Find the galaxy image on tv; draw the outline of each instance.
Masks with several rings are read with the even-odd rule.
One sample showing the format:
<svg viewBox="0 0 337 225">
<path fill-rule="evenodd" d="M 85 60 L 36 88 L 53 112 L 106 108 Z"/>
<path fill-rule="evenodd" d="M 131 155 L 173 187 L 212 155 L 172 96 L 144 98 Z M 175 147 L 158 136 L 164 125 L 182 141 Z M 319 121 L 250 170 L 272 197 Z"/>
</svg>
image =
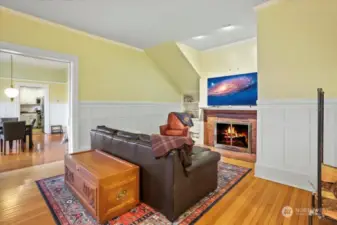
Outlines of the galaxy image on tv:
<svg viewBox="0 0 337 225">
<path fill-rule="evenodd" d="M 233 105 L 256 105 L 258 95 L 257 82 L 257 73 L 248 73 L 244 74 L 211 78 L 208 79 L 208 106 Z"/>
</svg>

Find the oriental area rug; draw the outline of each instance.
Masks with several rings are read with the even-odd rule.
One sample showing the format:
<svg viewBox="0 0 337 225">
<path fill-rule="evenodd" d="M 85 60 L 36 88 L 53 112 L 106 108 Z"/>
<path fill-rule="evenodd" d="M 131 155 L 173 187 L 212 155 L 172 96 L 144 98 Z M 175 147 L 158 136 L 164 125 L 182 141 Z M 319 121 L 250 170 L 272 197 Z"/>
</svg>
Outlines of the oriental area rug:
<svg viewBox="0 0 337 225">
<path fill-rule="evenodd" d="M 149 206 L 143 203 L 140 204 L 126 213 L 118 217 L 112 219 L 103 225 L 174 225 L 188 225 L 193 224 L 196 222 L 209 210 L 246 175 L 250 172 L 251 169 L 228 164 L 223 162 L 219 162 L 218 167 L 218 185 L 217 189 L 202 199 L 184 213 L 173 223 L 166 219 L 166 217 Z M 40 191 L 44 198 L 55 220 L 56 224 L 61 225 L 99 225 L 96 221 L 81 204 L 80 202 L 64 184 L 64 175 L 57 176 L 36 181 Z"/>
</svg>

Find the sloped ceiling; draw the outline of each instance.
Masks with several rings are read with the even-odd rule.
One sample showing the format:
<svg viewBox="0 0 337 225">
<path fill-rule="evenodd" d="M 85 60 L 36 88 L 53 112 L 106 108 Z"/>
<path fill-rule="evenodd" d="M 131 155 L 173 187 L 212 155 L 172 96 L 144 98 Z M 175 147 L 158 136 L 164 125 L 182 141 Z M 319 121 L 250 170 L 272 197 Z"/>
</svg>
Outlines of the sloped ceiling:
<svg viewBox="0 0 337 225">
<path fill-rule="evenodd" d="M 199 66 L 197 60 L 197 53 L 196 49 L 195 52 L 188 48 L 181 47 L 180 44 L 173 42 L 168 42 L 152 48 L 145 49 L 146 54 L 164 71 L 172 82 L 178 89 L 182 94 L 189 94 L 198 95 L 199 89 L 199 79 L 200 77 L 198 71 Z"/>
<path fill-rule="evenodd" d="M 186 44 L 201 50 L 234 42 L 250 37 L 255 36 L 256 25 L 255 14 L 253 7 L 267 1 L 265 0 L 215 0 L 211 1 L 207 0 L 171 0 L 167 1 L 149 0 L 144 1 L 124 0 L 21 0 L 0 0 L 0 5 L 50 21 L 106 38 L 112 40 L 121 42 L 141 49 L 150 48 L 168 41 L 182 41 L 187 40 Z M 233 24 L 243 28 L 229 35 L 227 33 L 219 34 L 216 30 L 229 24 Z M 201 41 L 190 40 L 190 38 L 200 35 L 207 35 L 208 37 Z"/>
<path fill-rule="evenodd" d="M 201 71 L 201 59 L 200 52 L 197 50 L 191 47 L 181 43 L 177 43 L 177 45 L 180 49 L 181 51 L 192 66 L 198 74 L 200 77 Z"/>
</svg>

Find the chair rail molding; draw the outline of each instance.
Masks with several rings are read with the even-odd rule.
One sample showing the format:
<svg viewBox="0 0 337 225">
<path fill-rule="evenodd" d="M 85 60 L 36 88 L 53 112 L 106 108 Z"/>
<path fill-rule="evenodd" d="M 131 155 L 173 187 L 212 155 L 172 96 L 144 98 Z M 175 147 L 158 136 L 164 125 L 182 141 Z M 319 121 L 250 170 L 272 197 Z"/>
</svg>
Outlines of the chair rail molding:
<svg viewBox="0 0 337 225">
<path fill-rule="evenodd" d="M 313 99 L 292 99 L 290 100 L 259 100 L 257 110 L 257 158 L 255 176 L 292 186 L 311 191 L 313 191 L 312 184 L 316 184 L 317 142 L 317 100 Z M 324 139 L 324 162 L 329 165 L 337 166 L 337 99 L 326 99 L 325 104 Z"/>
</svg>

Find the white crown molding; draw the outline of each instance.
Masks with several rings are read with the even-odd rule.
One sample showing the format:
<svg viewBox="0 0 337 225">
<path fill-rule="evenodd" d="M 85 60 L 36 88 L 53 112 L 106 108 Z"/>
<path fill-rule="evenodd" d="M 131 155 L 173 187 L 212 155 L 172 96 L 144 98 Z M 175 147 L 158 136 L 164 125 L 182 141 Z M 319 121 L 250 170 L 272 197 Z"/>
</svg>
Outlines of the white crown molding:
<svg viewBox="0 0 337 225">
<path fill-rule="evenodd" d="M 258 5 L 254 7 L 254 11 L 257 11 L 261 9 L 266 8 L 272 5 L 274 5 L 280 2 L 282 0 L 267 0 L 267 1 Z"/>
<path fill-rule="evenodd" d="M 43 83 L 52 84 L 66 84 L 69 82 L 59 82 L 53 81 L 37 80 L 33 80 L 21 78 L 13 78 L 13 81 L 16 81 L 21 82 L 19 81 L 28 82 Z M 0 77 L 0 79 L 6 80 L 10 80 L 11 78 L 4 77 Z"/>
<path fill-rule="evenodd" d="M 103 41 L 108 43 L 117 45 L 123 47 L 131 49 L 142 52 L 144 52 L 144 50 L 133 46 L 128 45 L 123 43 L 108 39 L 92 34 L 79 30 L 72 28 L 56 23 L 27 14 L 20 12 L 1 6 L 0 7 L 0 11 L 5 10 L 11 12 L 9 13 L 15 14 L 19 16 L 25 17 L 28 19 L 36 21 L 40 23 L 44 23 L 49 25 L 67 30 L 78 34 L 85 35 L 93 39 Z"/>
<path fill-rule="evenodd" d="M 201 53 L 206 52 L 216 51 L 217 50 L 224 49 L 232 47 L 236 45 L 247 43 L 252 41 L 256 41 L 257 39 L 257 37 L 252 37 L 254 38 L 250 38 L 242 40 L 228 44 L 216 47 L 215 47 L 201 51 L 200 51 Z"/>
<path fill-rule="evenodd" d="M 20 86 L 29 87 L 34 87 L 45 88 L 49 88 L 49 84 L 44 84 L 32 83 L 18 82 L 14 84 L 16 85 L 15 86 L 18 88 L 22 87 Z"/>
</svg>

